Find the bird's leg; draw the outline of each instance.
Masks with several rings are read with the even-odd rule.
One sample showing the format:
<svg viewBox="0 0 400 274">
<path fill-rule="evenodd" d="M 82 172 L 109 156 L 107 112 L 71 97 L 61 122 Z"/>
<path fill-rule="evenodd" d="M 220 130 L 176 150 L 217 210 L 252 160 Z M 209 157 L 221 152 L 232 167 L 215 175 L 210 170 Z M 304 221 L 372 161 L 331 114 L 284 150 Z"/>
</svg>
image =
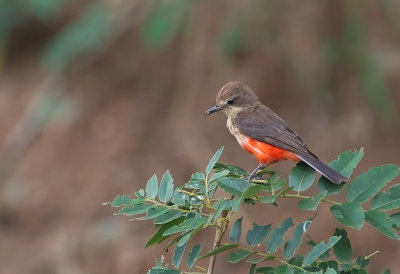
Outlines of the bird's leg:
<svg viewBox="0 0 400 274">
<path fill-rule="evenodd" d="M 268 165 L 264 163 L 260 163 L 251 173 L 247 179 L 247 181 L 250 181 L 255 176 L 258 171 L 263 169 Z"/>
</svg>

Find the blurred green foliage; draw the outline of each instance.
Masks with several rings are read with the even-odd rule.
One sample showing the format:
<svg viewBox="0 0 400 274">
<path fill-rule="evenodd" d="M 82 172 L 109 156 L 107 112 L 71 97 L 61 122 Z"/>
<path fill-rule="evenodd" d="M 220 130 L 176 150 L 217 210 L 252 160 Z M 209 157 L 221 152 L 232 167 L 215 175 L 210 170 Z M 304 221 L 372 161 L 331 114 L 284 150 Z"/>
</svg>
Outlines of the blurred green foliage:
<svg viewBox="0 0 400 274">
<path fill-rule="evenodd" d="M 44 21 L 48 21 L 53 18 L 59 14 L 63 6 L 68 1 L 56 0 L 0 0 L 0 43 L 7 41 L 8 36 L 15 26 L 22 23 L 26 20 L 31 17 Z"/>
<path fill-rule="evenodd" d="M 359 78 L 361 85 L 361 90 L 368 101 L 383 122 L 393 118 L 396 113 L 395 106 L 391 98 L 390 91 L 380 69 L 372 58 L 372 52 L 368 49 L 367 32 L 366 2 L 360 1 L 348 1 L 344 3 L 345 9 L 345 26 L 341 42 L 339 48 L 343 48 L 343 54 L 342 56 L 344 63 L 350 65 L 356 72 Z"/>
<path fill-rule="evenodd" d="M 182 40 L 192 39 L 200 28 L 209 28 L 216 37 L 210 40 L 209 50 L 213 53 L 214 62 L 219 62 L 225 66 L 234 66 L 236 60 L 244 56 L 256 54 L 273 58 L 273 63 L 293 79 L 300 90 L 309 91 L 312 97 L 323 104 L 333 100 L 334 76 L 335 71 L 343 71 L 346 76 L 354 79 L 358 86 L 360 98 L 364 98 L 371 106 L 378 118 L 386 123 L 395 121 L 398 112 L 392 98 L 388 82 L 370 46 L 371 35 L 370 4 L 364 1 L 337 1 L 334 8 L 338 14 L 327 19 L 323 17 L 319 18 L 311 13 L 309 22 L 303 23 L 299 30 L 303 34 L 311 34 L 306 38 L 308 44 L 315 48 L 313 62 L 299 52 L 299 47 L 288 32 L 296 21 L 290 17 L 298 15 L 289 2 L 271 1 L 255 1 L 250 5 L 246 3 L 230 3 L 222 8 L 190 0 L 149 1 L 145 2 L 144 14 L 137 23 L 138 37 L 143 49 L 154 53 L 176 45 Z M 43 66 L 50 70 L 64 70 L 80 57 L 90 55 L 112 39 L 115 39 L 112 18 L 118 18 L 121 12 L 115 9 L 106 1 L 87 1 L 80 3 L 76 0 L 0 0 L 0 68 L 6 56 L 9 37 L 16 27 L 31 18 L 38 20 L 45 24 L 51 24 L 71 5 L 79 6 L 78 12 L 65 25 L 60 27 L 44 48 L 42 58 Z M 400 27 L 395 0 L 384 0 L 377 3 L 377 10 L 388 33 L 398 40 Z M 199 15 L 206 15 L 205 8 L 214 13 L 208 18 Z M 333 31 L 329 30 L 329 24 L 342 26 Z M 319 12 L 327 12 L 322 9 L 328 4 L 316 4 L 321 8 Z M 205 25 L 203 20 L 213 20 Z M 214 12 L 218 8 L 218 19 Z"/>
<path fill-rule="evenodd" d="M 172 43 L 174 39 L 181 35 L 187 21 L 186 17 L 190 8 L 193 6 L 193 1 L 189 0 L 174 0 L 172 1 L 150 1 L 152 6 L 144 21 L 141 25 L 140 34 L 141 41 L 145 49 L 154 50 L 162 50 Z"/>
<path fill-rule="evenodd" d="M 0 0 L 0 69 L 5 61 L 7 49 L 7 44 L 10 36 L 16 27 L 28 21 L 28 19 L 33 18 L 40 21 L 51 23 L 51 19 L 54 19 L 58 15 L 59 15 L 64 5 L 70 1 L 56 0 Z"/>
<path fill-rule="evenodd" d="M 109 25 L 110 23 L 108 13 L 110 12 L 101 4 L 92 4 L 77 18 L 63 29 L 49 44 L 45 49 L 43 57 L 44 63 L 47 68 L 60 70 L 64 68 L 77 58 L 86 54 L 90 54 L 100 48 L 110 30 Z"/>
</svg>

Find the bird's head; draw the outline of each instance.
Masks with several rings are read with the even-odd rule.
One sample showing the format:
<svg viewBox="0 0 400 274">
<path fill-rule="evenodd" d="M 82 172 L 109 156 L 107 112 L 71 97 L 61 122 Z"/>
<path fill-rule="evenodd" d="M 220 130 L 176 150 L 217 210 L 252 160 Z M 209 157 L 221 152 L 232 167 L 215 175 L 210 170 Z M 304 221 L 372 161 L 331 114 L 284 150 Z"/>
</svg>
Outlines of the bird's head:
<svg viewBox="0 0 400 274">
<path fill-rule="evenodd" d="M 221 110 L 228 116 L 233 116 L 245 110 L 254 106 L 258 102 L 258 98 L 251 88 L 245 85 L 239 81 L 231 81 L 224 85 L 218 92 L 216 98 L 216 104 L 209 109 L 206 113 L 208 115 Z"/>
</svg>

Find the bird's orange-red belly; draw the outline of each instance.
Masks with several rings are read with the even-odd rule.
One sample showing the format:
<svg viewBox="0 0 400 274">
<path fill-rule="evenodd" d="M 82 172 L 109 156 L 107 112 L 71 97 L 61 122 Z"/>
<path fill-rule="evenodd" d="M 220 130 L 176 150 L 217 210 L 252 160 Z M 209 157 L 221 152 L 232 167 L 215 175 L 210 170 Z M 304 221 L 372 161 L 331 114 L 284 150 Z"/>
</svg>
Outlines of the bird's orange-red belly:
<svg viewBox="0 0 400 274">
<path fill-rule="evenodd" d="M 271 164 L 280 160 L 286 160 L 299 161 L 299 157 L 293 153 L 265 143 L 247 137 L 241 140 L 240 145 L 246 150 L 257 158 L 260 163 Z"/>
</svg>

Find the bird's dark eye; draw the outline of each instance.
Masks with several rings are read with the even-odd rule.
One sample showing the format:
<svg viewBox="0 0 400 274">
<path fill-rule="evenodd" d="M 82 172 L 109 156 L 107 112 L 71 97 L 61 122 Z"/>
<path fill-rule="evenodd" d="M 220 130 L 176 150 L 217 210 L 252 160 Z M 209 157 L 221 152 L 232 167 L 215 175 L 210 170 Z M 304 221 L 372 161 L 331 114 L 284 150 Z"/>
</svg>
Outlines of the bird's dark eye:
<svg viewBox="0 0 400 274">
<path fill-rule="evenodd" d="M 230 99 L 228 99 L 227 102 L 228 105 L 233 105 L 234 101 L 234 99 L 232 98 Z"/>
</svg>

